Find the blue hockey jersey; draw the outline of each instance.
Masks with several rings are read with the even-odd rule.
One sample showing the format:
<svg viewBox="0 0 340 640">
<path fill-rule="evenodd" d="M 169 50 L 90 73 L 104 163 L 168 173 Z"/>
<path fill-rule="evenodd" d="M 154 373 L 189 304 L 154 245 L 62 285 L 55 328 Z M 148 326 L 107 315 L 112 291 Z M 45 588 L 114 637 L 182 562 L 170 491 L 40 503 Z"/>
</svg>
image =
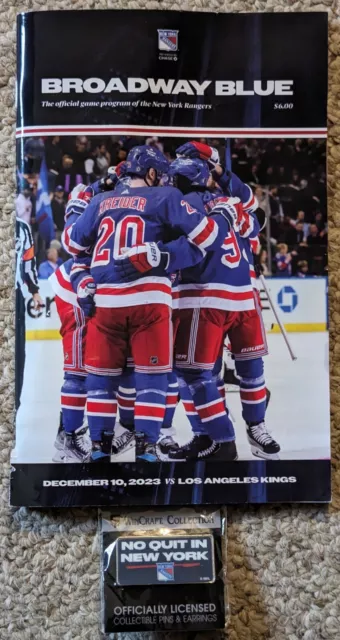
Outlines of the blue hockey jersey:
<svg viewBox="0 0 340 640">
<path fill-rule="evenodd" d="M 77 259 L 71 258 L 64 263 L 50 276 L 48 280 L 55 294 L 64 301 L 74 306 L 78 307 L 77 296 L 77 287 L 84 276 L 89 274 L 90 270 L 91 256 L 87 256 Z M 72 271 L 74 275 L 72 279 Z"/>
<path fill-rule="evenodd" d="M 230 311 L 242 311 L 255 309 L 253 288 L 250 275 L 250 265 L 242 245 L 245 240 L 241 240 L 243 232 L 248 241 L 252 237 L 256 237 L 259 231 L 259 226 L 256 218 L 247 213 L 240 221 L 240 231 L 235 231 L 222 215 L 212 213 L 211 217 L 224 231 L 224 243 L 213 252 L 207 254 L 206 258 L 194 267 L 182 270 L 180 281 L 173 294 L 178 301 L 179 308 L 201 308 L 199 307 L 222 309 Z M 189 203 L 194 207 L 200 206 L 199 201 L 204 203 L 205 209 L 213 211 L 213 207 L 218 207 L 218 198 L 217 193 L 205 192 L 194 192 L 186 196 Z"/>
<path fill-rule="evenodd" d="M 97 286 L 96 305 L 100 307 L 119 307 L 161 303 L 171 306 L 171 283 L 168 274 L 161 268 L 152 269 L 152 275 L 136 274 L 136 281 L 126 283 L 121 281 L 114 264 L 113 258 L 118 259 L 124 255 L 124 249 L 147 242 L 167 242 L 183 236 L 187 237 L 188 245 L 193 244 L 202 252 L 220 247 L 224 235 L 215 221 L 194 208 L 183 196 L 180 191 L 172 187 L 140 187 L 127 186 L 118 193 L 114 192 L 100 194 L 94 197 L 82 215 L 65 230 L 64 241 L 69 252 L 74 255 L 92 251 L 91 273 Z"/>
<path fill-rule="evenodd" d="M 237 175 L 232 172 L 225 172 L 222 176 L 218 178 L 218 183 L 223 193 L 240 199 L 243 205 L 245 212 L 250 213 L 254 213 L 259 206 L 257 199 L 254 195 L 250 186 L 242 181 Z"/>
</svg>

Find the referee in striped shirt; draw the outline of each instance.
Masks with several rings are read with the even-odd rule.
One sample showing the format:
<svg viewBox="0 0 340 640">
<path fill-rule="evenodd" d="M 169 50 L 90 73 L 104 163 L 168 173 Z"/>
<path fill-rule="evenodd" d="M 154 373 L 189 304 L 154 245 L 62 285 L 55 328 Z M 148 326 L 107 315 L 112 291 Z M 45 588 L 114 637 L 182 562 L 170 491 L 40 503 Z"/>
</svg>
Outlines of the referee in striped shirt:
<svg viewBox="0 0 340 640">
<path fill-rule="evenodd" d="M 26 285 L 33 299 L 34 307 L 36 310 L 43 305 L 43 301 L 39 293 L 38 280 L 34 250 L 33 238 L 30 227 L 24 220 L 16 217 L 16 323 L 15 346 L 16 372 L 15 397 L 16 409 L 20 407 L 20 399 L 24 378 L 25 356 L 25 304 L 24 285 Z"/>
</svg>

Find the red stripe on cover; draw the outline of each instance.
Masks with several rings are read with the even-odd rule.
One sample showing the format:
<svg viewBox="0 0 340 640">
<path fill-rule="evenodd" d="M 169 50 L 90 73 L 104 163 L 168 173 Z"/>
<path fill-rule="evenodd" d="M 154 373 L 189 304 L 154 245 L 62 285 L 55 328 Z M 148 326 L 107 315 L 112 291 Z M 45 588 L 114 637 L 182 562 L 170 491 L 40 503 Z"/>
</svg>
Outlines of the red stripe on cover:
<svg viewBox="0 0 340 640">
<path fill-rule="evenodd" d="M 245 138 L 261 136 L 270 138 L 275 137 L 283 138 L 288 136 L 300 138 L 317 137 L 327 137 L 327 127 L 311 128 L 296 128 L 292 129 L 288 128 L 234 128 L 224 129 L 226 128 L 169 127 L 134 125 L 125 126 L 121 124 L 119 125 L 50 125 L 46 126 L 40 125 L 25 127 L 17 127 L 15 136 L 20 137 L 28 135 L 37 136 L 48 135 L 48 136 L 64 134 L 66 135 L 77 134 L 86 135 L 92 133 L 98 133 L 102 135 L 107 131 L 107 135 L 116 134 L 127 134 L 134 133 L 150 135 L 204 137 L 222 138 L 227 137 L 241 137 Z"/>
</svg>

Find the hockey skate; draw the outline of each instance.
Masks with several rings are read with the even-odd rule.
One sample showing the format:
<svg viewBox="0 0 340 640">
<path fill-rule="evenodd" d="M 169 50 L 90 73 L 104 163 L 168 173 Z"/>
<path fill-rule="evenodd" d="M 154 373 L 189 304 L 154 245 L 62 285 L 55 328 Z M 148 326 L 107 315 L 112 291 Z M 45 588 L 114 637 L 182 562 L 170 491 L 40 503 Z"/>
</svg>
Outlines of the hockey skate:
<svg viewBox="0 0 340 640">
<path fill-rule="evenodd" d="M 145 443 L 145 437 L 144 433 L 138 432 L 136 434 L 136 457 L 143 460 L 150 462 L 156 462 L 160 461 L 157 450 L 157 445 L 153 443 Z"/>
<path fill-rule="evenodd" d="M 112 442 L 112 455 L 118 455 L 123 453 L 135 446 L 135 437 L 134 432 L 127 429 L 124 429 L 120 435 L 114 436 Z"/>
<path fill-rule="evenodd" d="M 218 443 L 219 447 L 213 457 L 214 461 L 222 461 L 224 462 L 235 461 L 238 459 L 238 455 L 235 441 L 222 442 Z"/>
<path fill-rule="evenodd" d="M 257 457 L 269 460 L 279 460 L 278 452 L 280 451 L 280 446 L 272 437 L 265 427 L 265 422 L 261 422 L 259 423 L 249 423 L 247 426 L 247 437 L 251 447 L 252 454 Z"/>
<path fill-rule="evenodd" d="M 91 462 L 109 463 L 111 460 L 111 454 L 112 442 L 113 434 L 108 432 L 102 432 L 102 441 L 93 441 L 92 443 Z"/>
<path fill-rule="evenodd" d="M 72 433 L 71 434 L 65 433 L 64 449 L 62 450 L 63 462 L 90 462 L 91 446 L 91 442 L 88 436 L 86 427 L 82 426 Z"/>
<path fill-rule="evenodd" d="M 220 447 L 219 444 L 214 441 L 207 435 L 196 435 L 184 446 L 170 449 L 168 453 L 168 461 L 177 461 L 200 460 L 207 459 L 214 456 Z"/>
<path fill-rule="evenodd" d="M 179 452 L 180 448 L 178 444 L 171 435 L 166 435 L 162 434 L 156 444 L 157 455 L 160 460 L 165 461 L 174 460 L 174 458 L 169 456 L 169 452 Z M 186 457 L 182 456 L 177 460 L 185 461 Z"/>
<path fill-rule="evenodd" d="M 57 435 L 55 440 L 54 445 L 55 450 L 52 458 L 53 462 L 62 462 L 64 457 L 65 432 L 63 425 L 62 417 L 62 413 L 60 411 L 60 420 Z"/>
</svg>

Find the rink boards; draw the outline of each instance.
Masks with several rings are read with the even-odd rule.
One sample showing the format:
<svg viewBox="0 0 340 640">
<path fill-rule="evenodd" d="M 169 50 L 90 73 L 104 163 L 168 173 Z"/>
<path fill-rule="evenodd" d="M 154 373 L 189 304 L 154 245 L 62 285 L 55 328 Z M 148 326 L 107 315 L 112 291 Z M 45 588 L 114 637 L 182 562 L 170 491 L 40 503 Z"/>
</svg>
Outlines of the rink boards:
<svg viewBox="0 0 340 640">
<path fill-rule="evenodd" d="M 281 320 L 287 332 L 314 332 L 325 331 L 327 327 L 327 278 L 321 277 L 314 278 L 309 277 L 305 278 L 266 278 L 266 283 L 275 306 Z M 40 293 L 46 306 L 38 312 L 34 311 L 32 300 L 29 294 L 26 300 L 26 340 L 52 340 L 60 338 L 59 331 L 60 324 L 54 300 L 54 294 L 47 280 L 39 280 Z M 267 333 L 280 331 L 274 316 L 265 290 L 261 288 L 260 293 L 262 305 L 263 317 Z"/>
</svg>

